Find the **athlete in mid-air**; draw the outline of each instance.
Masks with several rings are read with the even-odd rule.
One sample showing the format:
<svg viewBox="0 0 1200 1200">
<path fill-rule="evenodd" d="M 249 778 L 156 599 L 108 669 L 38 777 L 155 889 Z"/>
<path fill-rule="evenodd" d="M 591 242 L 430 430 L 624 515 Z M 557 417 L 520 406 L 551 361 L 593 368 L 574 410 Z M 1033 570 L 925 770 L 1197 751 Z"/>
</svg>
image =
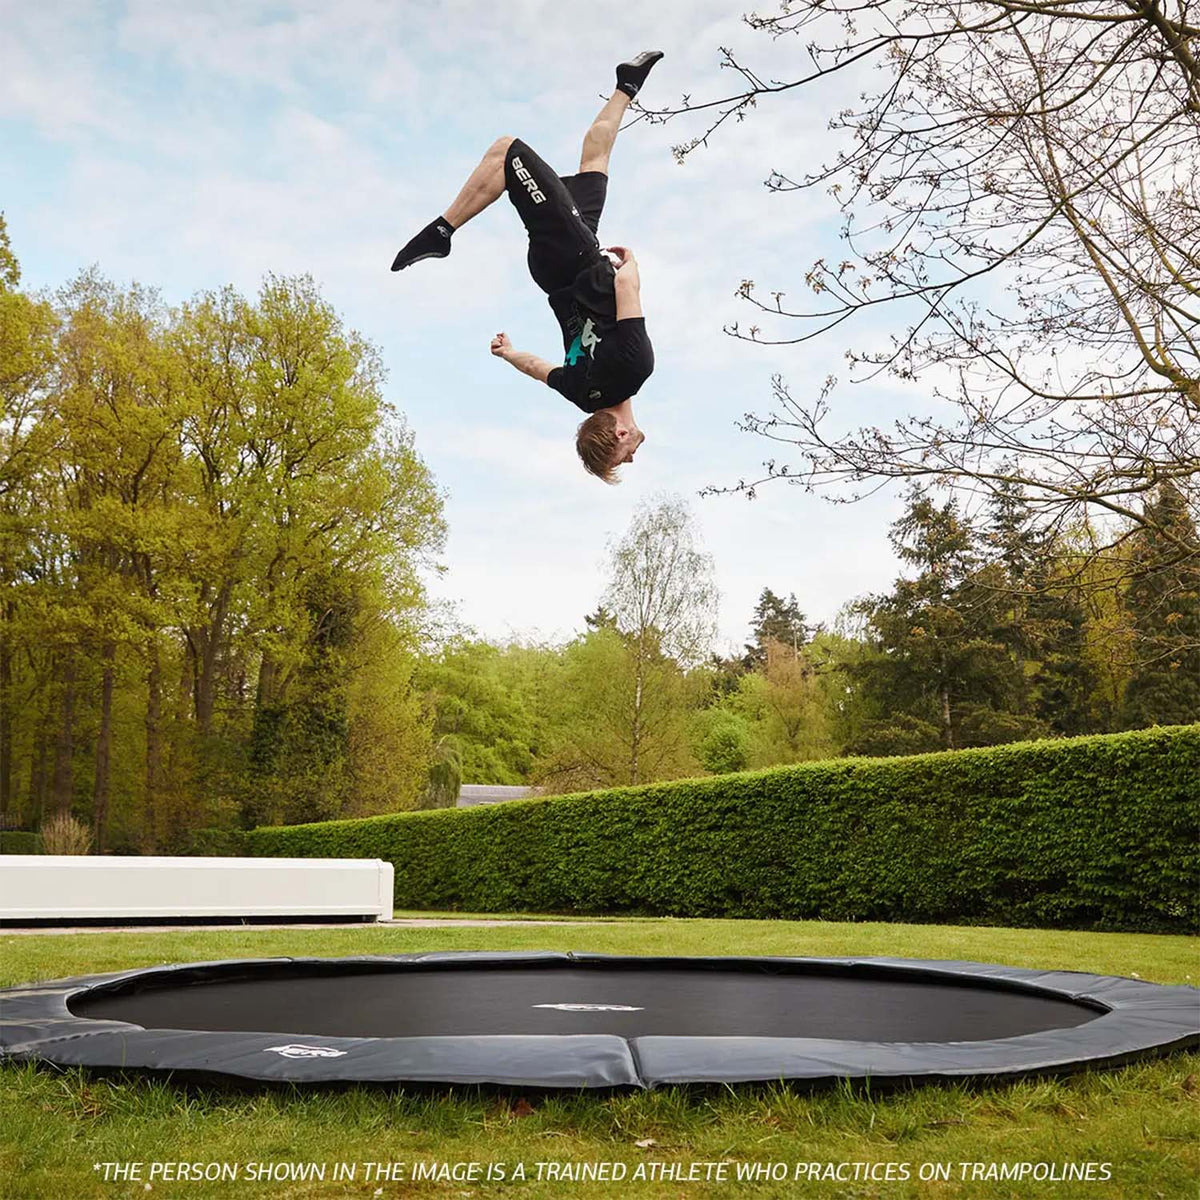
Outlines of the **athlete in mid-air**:
<svg viewBox="0 0 1200 1200">
<path fill-rule="evenodd" d="M 601 248 L 596 234 L 606 195 L 608 163 L 623 115 L 662 53 L 649 50 L 616 67 L 616 89 L 585 134 L 578 174 L 560 178 L 535 152 L 515 137 L 502 137 L 491 146 L 450 207 L 415 236 L 397 254 L 391 270 L 400 270 L 424 259 L 449 255 L 452 233 L 507 192 L 529 235 L 528 268 L 535 283 L 543 290 L 562 329 L 565 358 L 560 366 L 514 348 L 503 331 L 492 338 L 491 351 L 530 377 L 546 383 L 589 415 L 578 428 L 576 446 L 585 469 L 607 482 L 615 482 L 616 467 L 631 461 L 644 438 L 633 417 L 631 400 L 654 369 L 653 353 L 642 313 L 637 262 L 628 247 Z"/>
</svg>

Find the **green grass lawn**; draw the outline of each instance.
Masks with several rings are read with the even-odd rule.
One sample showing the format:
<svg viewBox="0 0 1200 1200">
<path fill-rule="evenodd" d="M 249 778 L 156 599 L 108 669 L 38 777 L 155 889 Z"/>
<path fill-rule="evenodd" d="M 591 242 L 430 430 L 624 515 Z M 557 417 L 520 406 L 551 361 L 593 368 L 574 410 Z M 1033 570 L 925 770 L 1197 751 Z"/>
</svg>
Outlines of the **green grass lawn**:
<svg viewBox="0 0 1200 1200">
<path fill-rule="evenodd" d="M 807 1094 L 785 1088 L 677 1090 L 611 1096 L 498 1094 L 467 1089 L 407 1095 L 393 1089 L 263 1090 L 111 1078 L 25 1067 L 0 1070 L 0 1197 L 28 1200 L 70 1197 L 553 1197 L 986 1197 L 1195 1198 L 1200 1180 L 1200 1055 L 1183 1055 L 1116 1071 L 977 1089 L 934 1087 L 876 1097 L 843 1089 Z M 414 952 L 441 949 L 547 949 L 642 954 L 885 955 L 961 959 L 1128 975 L 1169 983 L 1200 982 L 1197 940 L 1178 937 L 971 928 L 793 922 L 637 920 L 590 925 L 483 928 L 186 931 L 158 934 L 130 931 L 44 936 L 0 935 L 0 984 L 172 962 L 238 957 Z M 367 1182 L 364 1163 L 415 1161 L 493 1164 L 525 1164 L 526 1181 Z M 891 1182 L 736 1181 L 738 1164 L 782 1164 L 827 1163 L 893 1164 Z M 94 1163 L 133 1162 L 241 1163 L 238 1182 L 102 1182 Z M 971 1181 L 961 1163 L 1096 1163 L 1110 1178 L 1091 1182 Z M 632 1181 L 634 1170 L 660 1164 L 728 1163 L 728 1182 Z M 622 1183 L 536 1180 L 537 1164 L 621 1163 L 629 1174 Z M 246 1163 L 328 1163 L 325 1182 L 247 1182 Z M 921 1163 L 950 1163 L 950 1181 L 923 1182 L 916 1178 Z M 333 1163 L 359 1163 L 354 1182 L 332 1180 Z"/>
</svg>

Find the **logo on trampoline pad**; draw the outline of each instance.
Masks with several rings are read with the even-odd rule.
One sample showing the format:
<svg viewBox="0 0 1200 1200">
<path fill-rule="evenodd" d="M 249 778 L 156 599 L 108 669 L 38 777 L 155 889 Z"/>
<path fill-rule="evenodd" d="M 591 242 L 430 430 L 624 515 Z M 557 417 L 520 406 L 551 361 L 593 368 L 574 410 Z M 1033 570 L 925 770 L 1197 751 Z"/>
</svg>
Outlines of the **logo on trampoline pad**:
<svg viewBox="0 0 1200 1200">
<path fill-rule="evenodd" d="M 532 1008 L 551 1009 L 568 1012 L 624 1012 L 645 1011 L 642 1007 L 614 1004 L 572 1003 L 546 1003 L 533 1005 Z"/>
<path fill-rule="evenodd" d="M 305 1058 L 332 1058 L 344 1056 L 348 1052 L 330 1047 L 295 1044 L 289 1044 L 280 1046 L 265 1048 L 264 1052 L 274 1052 L 284 1057 L 296 1059 Z"/>
</svg>

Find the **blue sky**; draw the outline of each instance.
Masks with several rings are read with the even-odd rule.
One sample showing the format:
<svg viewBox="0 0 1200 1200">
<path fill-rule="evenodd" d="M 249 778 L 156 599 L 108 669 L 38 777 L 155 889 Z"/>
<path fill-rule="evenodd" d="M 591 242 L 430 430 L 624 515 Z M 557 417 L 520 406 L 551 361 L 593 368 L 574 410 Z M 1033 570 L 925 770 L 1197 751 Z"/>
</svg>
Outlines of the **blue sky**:
<svg viewBox="0 0 1200 1200">
<path fill-rule="evenodd" d="M 447 205 L 487 144 L 502 133 L 520 136 L 565 174 L 577 169 L 580 137 L 612 85 L 614 63 L 650 45 L 668 51 L 646 88 L 648 102 L 722 94 L 734 81 L 717 67 L 720 44 L 748 52 L 765 75 L 795 74 L 803 49 L 798 41 L 773 43 L 745 27 L 737 0 L 657 0 L 652 4 L 453 0 L 343 0 L 323 3 L 246 0 L 0 0 L 0 200 L 28 287 L 55 287 L 92 262 L 113 279 L 156 285 L 170 303 L 227 282 L 252 293 L 264 273 L 311 273 L 346 320 L 380 346 L 390 374 L 388 395 L 413 428 L 419 450 L 446 493 L 450 540 L 434 595 L 454 603 L 462 620 L 487 636 L 569 637 L 601 594 L 606 542 L 622 532 L 638 502 L 659 491 L 688 496 L 721 586 L 721 644 L 738 643 L 761 588 L 794 593 L 812 618 L 830 620 L 846 599 L 887 586 L 897 571 L 885 535 L 899 504 L 893 495 L 843 507 L 791 487 L 764 487 L 756 500 L 697 497 L 700 487 L 757 476 L 770 447 L 734 426 L 745 411 L 766 411 L 776 370 L 801 394 L 841 367 L 844 341 L 765 349 L 728 339 L 721 326 L 751 314 L 734 296 L 743 278 L 799 294 L 804 270 L 819 255 L 837 253 L 835 212 L 825 197 L 770 195 L 761 184 L 772 168 L 796 173 L 832 149 L 826 115 L 854 97 L 841 90 L 764 106 L 678 166 L 669 149 L 700 129 L 680 122 L 627 128 L 615 151 L 601 241 L 635 248 L 658 369 L 634 404 L 648 441 L 616 489 L 585 476 L 573 453 L 576 409 L 488 354 L 490 336 L 503 328 L 518 346 L 554 359 L 561 345 L 552 314 L 524 271 L 523 231 L 504 199 L 456 236 L 452 255 L 394 276 L 387 270 L 396 248 Z M 884 387 L 836 391 L 837 420 L 849 426 L 888 421 L 900 400 Z"/>
</svg>

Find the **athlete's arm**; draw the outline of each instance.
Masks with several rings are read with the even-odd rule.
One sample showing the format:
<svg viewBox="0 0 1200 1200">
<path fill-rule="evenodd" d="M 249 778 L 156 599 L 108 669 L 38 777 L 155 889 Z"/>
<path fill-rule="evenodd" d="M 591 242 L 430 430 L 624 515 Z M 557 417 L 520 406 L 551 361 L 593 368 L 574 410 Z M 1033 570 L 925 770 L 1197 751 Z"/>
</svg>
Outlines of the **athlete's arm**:
<svg viewBox="0 0 1200 1200">
<path fill-rule="evenodd" d="M 513 347 L 506 333 L 501 332 L 491 340 L 491 354 L 502 358 L 521 372 L 545 384 L 555 365 L 529 352 L 517 350 Z"/>
<path fill-rule="evenodd" d="M 617 260 L 614 286 L 615 290 L 617 320 L 643 317 L 640 295 L 640 278 L 637 262 L 631 250 L 625 247 L 611 247 L 610 250 Z"/>
</svg>

